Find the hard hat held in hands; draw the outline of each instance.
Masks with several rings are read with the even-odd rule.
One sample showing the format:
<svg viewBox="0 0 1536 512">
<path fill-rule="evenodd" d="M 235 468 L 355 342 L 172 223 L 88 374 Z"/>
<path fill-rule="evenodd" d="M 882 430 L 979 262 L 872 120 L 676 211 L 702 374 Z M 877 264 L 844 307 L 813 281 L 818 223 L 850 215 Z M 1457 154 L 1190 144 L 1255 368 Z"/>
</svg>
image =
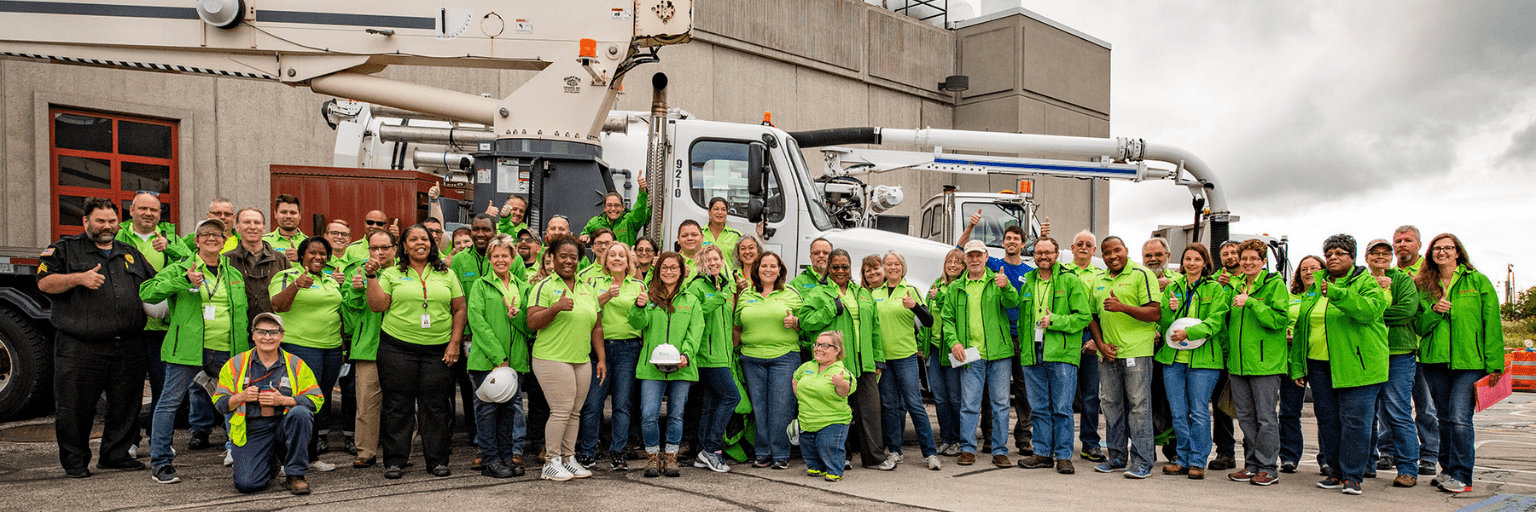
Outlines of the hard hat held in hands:
<svg viewBox="0 0 1536 512">
<path fill-rule="evenodd" d="M 490 403 L 506 403 L 516 395 L 518 390 L 518 375 L 512 368 L 504 366 L 493 369 L 487 376 L 484 381 L 476 390 L 476 397 L 483 401 Z"/>
<path fill-rule="evenodd" d="M 649 362 L 654 365 L 661 371 L 665 373 L 670 373 L 678 370 L 678 367 L 682 362 L 680 351 L 673 345 L 669 343 L 663 343 L 655 348 L 650 357 Z"/>
</svg>

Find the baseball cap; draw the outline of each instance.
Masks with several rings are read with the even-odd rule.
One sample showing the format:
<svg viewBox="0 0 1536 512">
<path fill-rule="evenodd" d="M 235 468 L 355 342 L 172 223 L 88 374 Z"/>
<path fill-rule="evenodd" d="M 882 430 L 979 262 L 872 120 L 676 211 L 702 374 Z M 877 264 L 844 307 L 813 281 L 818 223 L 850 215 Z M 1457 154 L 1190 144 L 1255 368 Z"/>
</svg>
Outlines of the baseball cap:
<svg viewBox="0 0 1536 512">
<path fill-rule="evenodd" d="M 228 228 L 223 222 L 217 219 L 208 218 L 210 219 L 205 219 L 197 223 L 194 232 L 206 225 L 211 225 L 217 227 L 219 232 L 221 233 L 225 232 Z"/>
<path fill-rule="evenodd" d="M 1383 245 L 1391 249 L 1392 247 L 1391 243 L 1384 239 L 1378 239 L 1371 240 L 1366 247 L 1367 253 L 1373 248 L 1379 245 Z"/>
<path fill-rule="evenodd" d="M 285 328 L 281 317 L 275 313 L 265 312 L 257 315 L 253 318 L 250 324 L 252 329 L 255 329 L 256 324 L 263 320 L 270 320 L 279 325 L 279 329 L 283 329 Z"/>
<path fill-rule="evenodd" d="M 987 253 L 987 246 L 979 240 L 969 240 L 963 247 L 963 251 L 966 253 L 976 252 Z"/>
</svg>

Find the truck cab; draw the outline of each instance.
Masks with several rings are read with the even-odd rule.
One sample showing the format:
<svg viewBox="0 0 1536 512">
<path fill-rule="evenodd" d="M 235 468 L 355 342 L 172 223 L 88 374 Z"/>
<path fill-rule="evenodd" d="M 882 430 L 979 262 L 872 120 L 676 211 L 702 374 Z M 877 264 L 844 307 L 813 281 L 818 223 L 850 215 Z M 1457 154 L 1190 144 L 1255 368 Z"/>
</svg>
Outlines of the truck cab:
<svg viewBox="0 0 1536 512">
<path fill-rule="evenodd" d="M 965 192 L 947 189 L 946 191 L 929 199 L 922 207 L 918 236 L 953 247 L 965 229 L 971 215 L 978 211 L 982 212 L 982 221 L 972 230 L 971 239 L 981 241 L 987 245 L 990 255 L 1001 258 L 1005 255 L 1002 248 L 1003 232 L 1011 225 L 1026 226 L 1024 258 L 1031 262 L 1034 243 L 1040 236 L 1041 227 L 1036 212 L 1039 205 L 1033 202 L 1030 194 L 1007 191 L 997 193 Z"/>
</svg>

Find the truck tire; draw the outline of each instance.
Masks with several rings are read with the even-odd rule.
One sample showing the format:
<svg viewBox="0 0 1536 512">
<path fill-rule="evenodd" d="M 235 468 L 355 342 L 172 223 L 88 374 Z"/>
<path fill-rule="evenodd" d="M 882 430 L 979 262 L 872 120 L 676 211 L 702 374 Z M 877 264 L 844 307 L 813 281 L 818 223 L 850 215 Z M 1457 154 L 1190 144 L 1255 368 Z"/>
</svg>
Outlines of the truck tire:
<svg viewBox="0 0 1536 512">
<path fill-rule="evenodd" d="M 11 420 L 30 411 L 43 400 L 48 398 L 52 377 L 52 360 L 48 340 L 21 315 L 10 309 L 0 308 L 0 420 Z"/>
</svg>

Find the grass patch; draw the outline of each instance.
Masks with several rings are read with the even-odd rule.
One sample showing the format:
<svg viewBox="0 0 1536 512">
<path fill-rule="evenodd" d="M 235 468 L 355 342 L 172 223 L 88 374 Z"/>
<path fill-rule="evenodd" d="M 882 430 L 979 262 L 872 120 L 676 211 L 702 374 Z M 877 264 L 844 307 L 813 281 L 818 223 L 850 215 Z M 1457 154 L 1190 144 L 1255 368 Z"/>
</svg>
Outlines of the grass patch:
<svg viewBox="0 0 1536 512">
<path fill-rule="evenodd" d="M 1536 317 L 1532 317 L 1516 321 L 1510 321 L 1502 322 L 1506 347 L 1513 349 L 1525 349 L 1524 341 L 1528 339 L 1536 340 Z"/>
</svg>

